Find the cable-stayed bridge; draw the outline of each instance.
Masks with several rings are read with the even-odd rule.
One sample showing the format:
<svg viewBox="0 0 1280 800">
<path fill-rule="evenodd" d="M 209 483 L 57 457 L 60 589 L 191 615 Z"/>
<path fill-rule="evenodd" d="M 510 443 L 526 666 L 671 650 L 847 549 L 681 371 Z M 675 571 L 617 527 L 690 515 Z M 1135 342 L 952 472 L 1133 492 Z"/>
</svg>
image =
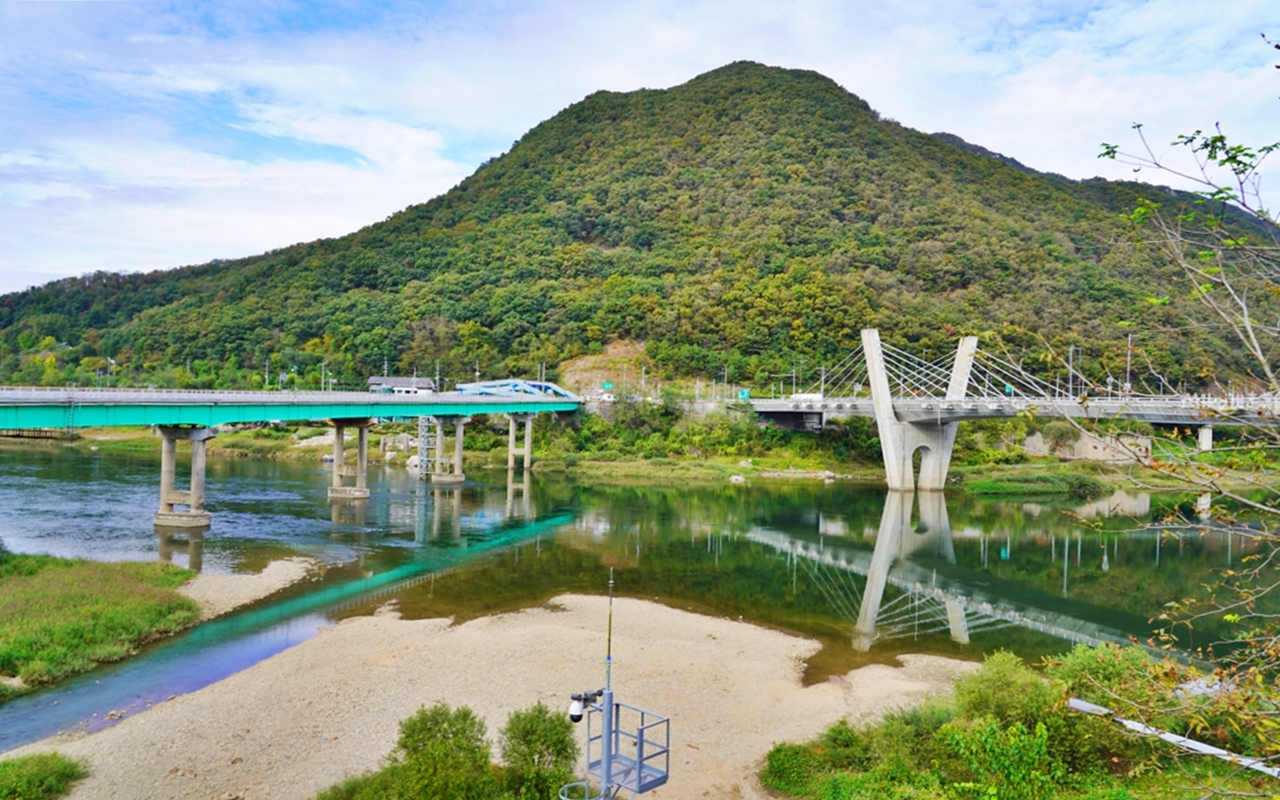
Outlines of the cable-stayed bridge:
<svg viewBox="0 0 1280 800">
<path fill-rule="evenodd" d="M 789 427 L 819 430 L 832 420 L 856 416 L 876 419 L 890 490 L 941 490 L 944 486 L 958 424 L 961 420 L 1012 417 L 1020 414 L 1077 419 L 1125 419 L 1198 428 L 1200 449 L 1211 449 L 1213 425 L 1276 425 L 1280 418 L 1280 398 L 1273 395 L 1227 398 L 1198 395 L 1153 395 L 1128 392 L 1096 394 L 1082 375 L 1073 374 L 1067 386 L 1049 384 L 1012 362 L 978 348 L 977 336 L 962 338 L 955 352 L 930 362 L 882 342 L 876 329 L 862 330 L 862 344 L 822 376 L 822 381 L 806 392 L 779 399 L 752 399 L 751 404 L 758 415 Z M 918 478 L 913 472 L 913 456 L 919 450 L 922 455 Z"/>
</svg>

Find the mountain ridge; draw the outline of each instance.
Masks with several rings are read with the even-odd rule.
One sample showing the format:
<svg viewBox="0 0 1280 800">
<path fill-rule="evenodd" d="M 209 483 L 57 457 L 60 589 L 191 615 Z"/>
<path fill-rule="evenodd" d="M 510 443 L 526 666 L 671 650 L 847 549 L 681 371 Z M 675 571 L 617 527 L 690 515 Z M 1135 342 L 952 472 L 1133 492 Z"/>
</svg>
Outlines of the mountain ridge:
<svg viewBox="0 0 1280 800">
<path fill-rule="evenodd" d="M 735 62 L 668 89 L 594 93 L 545 120 L 449 191 L 345 236 L 302 243 L 252 257 L 132 276 L 101 273 L 0 297 L 0 381 L 85 380 L 88 368 L 109 357 L 134 378 L 175 385 L 255 385 L 265 371 L 298 366 L 302 382 L 318 381 L 321 365 L 354 384 L 389 363 L 406 372 L 442 362 L 450 373 L 518 374 L 590 352 L 617 338 L 645 340 L 650 356 L 670 374 L 710 374 L 728 368 L 731 380 L 760 383 L 799 360 L 828 364 L 855 345 L 860 327 L 881 327 L 887 340 L 929 356 L 947 350 L 960 332 L 975 332 L 1052 373 L 1051 354 L 1073 344 L 1091 349 L 1096 370 L 1110 369 L 1127 332 L 1137 325 L 1158 368 L 1175 380 L 1204 381 L 1218 372 L 1248 369 L 1227 342 L 1202 331 L 1144 331 L 1179 327 L 1190 309 L 1170 288 L 1179 277 L 1151 253 L 1132 248 L 1117 213 L 1135 189 L 1125 184 L 1070 182 L 881 118 L 865 101 L 815 72 Z"/>
</svg>

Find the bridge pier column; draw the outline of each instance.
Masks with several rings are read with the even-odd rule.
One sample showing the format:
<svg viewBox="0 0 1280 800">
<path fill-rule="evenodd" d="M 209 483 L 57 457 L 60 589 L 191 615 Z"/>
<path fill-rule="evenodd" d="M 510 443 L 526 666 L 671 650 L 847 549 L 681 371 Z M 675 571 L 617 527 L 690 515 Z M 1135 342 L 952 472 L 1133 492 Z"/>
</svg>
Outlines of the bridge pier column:
<svg viewBox="0 0 1280 800">
<path fill-rule="evenodd" d="M 216 436 L 216 432 L 208 428 L 160 426 L 158 432 L 162 438 L 161 483 L 159 508 L 153 518 L 153 524 L 159 527 L 200 528 L 209 527 L 210 515 L 204 510 L 204 498 L 206 463 L 206 441 Z M 175 489 L 177 443 L 179 439 L 190 440 L 192 448 L 190 487 L 186 490 Z M 188 510 L 176 510 L 175 505 L 186 505 Z"/>
<path fill-rule="evenodd" d="M 367 484 L 368 442 L 368 429 L 371 419 L 352 419 L 331 420 L 335 433 L 332 480 L 328 493 L 329 499 L 357 499 L 368 498 L 370 494 Z M 357 462 L 355 472 L 356 482 L 355 486 L 349 486 L 344 483 L 344 475 L 348 473 L 344 463 L 345 457 L 345 431 L 347 427 L 357 427 Z"/>
<path fill-rule="evenodd" d="M 436 417 L 436 446 L 437 460 L 431 474 L 431 482 L 443 484 L 457 484 L 465 481 L 465 475 L 463 471 L 464 428 L 467 417 Z M 444 457 L 445 437 L 445 427 L 451 423 L 454 425 L 454 452 L 451 462 Z"/>
<path fill-rule="evenodd" d="M 1203 425 L 1198 428 L 1197 437 L 1198 450 L 1201 452 L 1210 452 L 1213 448 L 1213 425 Z"/>
<path fill-rule="evenodd" d="M 509 471 L 514 470 L 517 456 L 522 458 L 521 468 L 526 470 L 532 465 L 532 431 L 535 414 L 509 414 L 508 449 L 508 462 L 507 467 Z M 517 447 L 517 426 L 521 420 L 524 424 L 524 440 L 522 446 Z"/>
<path fill-rule="evenodd" d="M 894 408 L 883 351 L 878 330 L 864 329 L 861 334 L 888 486 L 893 491 L 912 491 L 918 486 L 913 467 L 914 452 L 923 449 L 918 485 L 920 491 L 940 491 L 944 489 L 955 440 L 958 423 L 905 423 L 898 420 Z M 977 337 L 964 337 L 959 344 L 945 400 L 956 401 L 964 399 L 977 348 Z"/>
</svg>

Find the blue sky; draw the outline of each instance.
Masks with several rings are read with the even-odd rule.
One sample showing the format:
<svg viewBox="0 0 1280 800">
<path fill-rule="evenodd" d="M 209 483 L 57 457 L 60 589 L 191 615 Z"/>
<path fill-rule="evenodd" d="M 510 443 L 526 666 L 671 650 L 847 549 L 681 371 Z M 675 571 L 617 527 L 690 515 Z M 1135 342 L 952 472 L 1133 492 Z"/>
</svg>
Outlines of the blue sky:
<svg viewBox="0 0 1280 800">
<path fill-rule="evenodd" d="M 884 115 L 921 131 L 948 131 L 1041 169 L 1071 176 L 1135 177 L 1129 167 L 1095 159 L 1101 141 L 1137 146 L 1129 126 L 1141 120 L 1156 143 L 1217 123 L 1238 140 L 1261 144 L 1280 139 L 1280 54 L 1264 46 L 1259 33 L 1280 39 L 1280 3 L 1254 0 L 1217 4 L 1176 0 L 1092 3 L 1021 0 L 949 2 L 686 0 L 682 2 L 289 2 L 152 2 L 0 0 L 0 293 L 95 270 L 151 270 L 251 254 L 309 239 L 343 234 L 445 191 L 536 124 L 593 91 L 668 87 L 737 59 L 818 70 L 860 96 Z M 1280 181 L 1274 164 L 1263 187 Z"/>
</svg>

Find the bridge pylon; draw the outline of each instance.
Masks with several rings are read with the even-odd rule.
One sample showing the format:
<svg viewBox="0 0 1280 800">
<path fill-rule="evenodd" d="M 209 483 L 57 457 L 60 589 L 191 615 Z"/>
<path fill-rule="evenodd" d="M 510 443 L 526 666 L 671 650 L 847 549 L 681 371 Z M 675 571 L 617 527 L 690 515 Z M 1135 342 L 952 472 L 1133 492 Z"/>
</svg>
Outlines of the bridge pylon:
<svg viewBox="0 0 1280 800">
<path fill-rule="evenodd" d="M 889 489 L 897 491 L 941 491 L 944 487 L 958 427 L 958 422 L 904 422 L 899 420 L 895 412 L 883 350 L 878 331 L 874 329 L 863 329 L 861 333 L 875 415 Z M 977 337 L 969 336 L 961 339 L 947 389 L 946 400 L 959 401 L 965 397 L 977 349 Z M 918 481 L 914 473 L 913 460 L 916 450 L 923 451 Z"/>
</svg>

